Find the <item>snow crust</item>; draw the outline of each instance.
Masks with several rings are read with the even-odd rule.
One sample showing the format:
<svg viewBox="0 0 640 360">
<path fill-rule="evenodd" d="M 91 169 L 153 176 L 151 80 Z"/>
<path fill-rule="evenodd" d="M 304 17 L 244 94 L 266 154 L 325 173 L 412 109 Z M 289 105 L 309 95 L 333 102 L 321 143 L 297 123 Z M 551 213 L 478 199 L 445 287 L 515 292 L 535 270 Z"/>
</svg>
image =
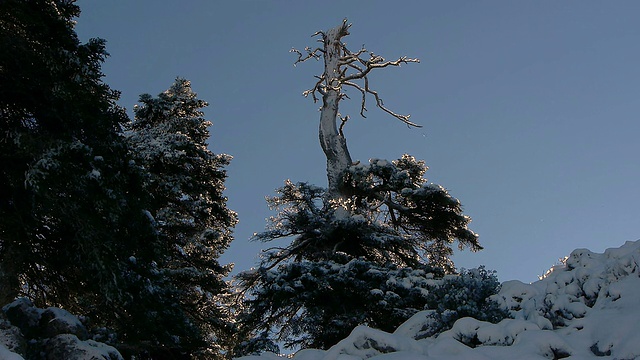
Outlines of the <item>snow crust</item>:
<svg viewBox="0 0 640 360">
<path fill-rule="evenodd" d="M 17 354 L 13 352 L 8 349 L 4 345 L 0 344 L 0 359 L 9 360 L 24 360 L 24 358 L 18 354 Z"/>
<path fill-rule="evenodd" d="M 293 355 L 293 360 L 346 360 L 373 359 L 377 360 L 468 359 L 506 360 L 515 359 L 640 359 L 640 240 L 626 243 L 621 247 L 608 249 L 603 253 L 595 253 L 585 249 L 576 249 L 558 265 L 551 268 L 539 281 L 529 284 L 518 281 L 503 282 L 501 291 L 492 298 L 511 312 L 512 318 L 493 324 L 470 318 L 459 319 L 452 328 L 434 337 L 423 338 L 419 335 L 431 319 L 429 310 L 419 312 L 391 333 L 362 326 L 356 327 L 349 336 L 328 350 L 304 349 Z M 278 356 L 270 353 L 259 356 L 244 357 L 243 360 L 274 360 Z"/>
</svg>

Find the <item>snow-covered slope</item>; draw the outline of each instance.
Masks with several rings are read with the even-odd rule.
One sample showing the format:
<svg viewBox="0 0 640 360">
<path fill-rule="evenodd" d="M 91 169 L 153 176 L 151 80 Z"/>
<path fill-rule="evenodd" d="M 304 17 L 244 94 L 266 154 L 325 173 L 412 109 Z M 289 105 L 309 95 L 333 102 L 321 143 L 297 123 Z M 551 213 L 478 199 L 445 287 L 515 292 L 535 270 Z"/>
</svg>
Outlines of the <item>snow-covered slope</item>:
<svg viewBox="0 0 640 360">
<path fill-rule="evenodd" d="M 560 265 L 555 266 L 540 280 L 529 285 L 518 281 L 506 281 L 494 299 L 511 311 L 514 318 L 493 324 L 467 318 L 459 319 L 451 329 L 434 338 L 422 338 L 419 334 L 428 320 L 427 311 L 418 313 L 402 325 L 392 334 L 362 326 L 355 329 L 351 335 L 327 351 L 308 349 L 299 351 L 292 359 L 299 360 L 353 360 L 362 359 L 385 360 L 408 359 L 489 359 L 493 360 L 530 359 L 640 359 L 640 241 L 628 242 L 619 248 L 609 249 L 602 253 L 594 253 L 585 249 L 574 250 Z M 279 358 L 273 354 L 265 354 L 259 357 L 246 357 L 242 360 L 267 360 Z"/>
</svg>

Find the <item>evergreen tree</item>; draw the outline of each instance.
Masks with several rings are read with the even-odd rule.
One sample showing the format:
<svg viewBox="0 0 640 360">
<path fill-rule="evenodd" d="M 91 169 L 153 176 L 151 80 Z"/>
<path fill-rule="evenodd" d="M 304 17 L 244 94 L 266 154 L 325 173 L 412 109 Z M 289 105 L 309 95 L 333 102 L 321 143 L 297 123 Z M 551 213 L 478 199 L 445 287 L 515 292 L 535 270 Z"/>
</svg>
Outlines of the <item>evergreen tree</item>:
<svg viewBox="0 0 640 360">
<path fill-rule="evenodd" d="M 327 348 L 346 336 L 356 325 L 365 324 L 390 331 L 414 313 L 429 305 L 425 297 L 431 283 L 445 274 L 456 272 L 450 257 L 453 244 L 476 251 L 481 249 L 477 235 L 468 229 L 469 217 L 463 214 L 461 204 L 441 186 L 428 184 L 424 176 L 427 168 L 423 162 L 407 155 L 395 161 L 372 159 L 368 165 L 353 162 L 349 153 L 343 129 L 349 118 L 339 115 L 339 102 L 348 97 L 343 88 L 350 87 L 362 93 L 361 113 L 364 117 L 367 96 L 373 96 L 377 107 L 409 126 L 419 126 L 409 120 L 409 115 L 400 115 L 386 108 L 378 93 L 370 87 L 369 75 L 373 71 L 419 60 L 403 57 L 391 62 L 363 48 L 355 52 L 349 50 L 341 39 L 349 34 L 350 25 L 345 20 L 341 25 L 316 35 L 321 36 L 322 47 L 305 49 L 307 54 L 294 50 L 298 55 L 297 63 L 312 59 L 324 58 L 324 71 L 312 89 L 303 93 L 317 101 L 321 95 L 319 139 L 327 160 L 327 188 L 287 181 L 278 196 L 268 199 L 269 205 L 279 210 L 266 231 L 255 236 L 257 240 L 268 242 L 279 238 L 292 238 L 292 243 L 286 247 L 267 250 L 258 269 L 245 272 L 238 276 L 242 287 L 248 294 L 245 304 L 247 308 L 242 318 L 243 332 L 249 339 L 237 351 L 246 353 L 259 350 L 259 345 L 272 346 L 266 339 L 273 337 L 289 346 L 307 346 Z"/>
<path fill-rule="evenodd" d="M 471 219 L 463 214 L 460 202 L 454 198 L 441 186 L 427 183 L 423 176 L 427 169 L 425 163 L 405 154 L 401 159 L 392 162 L 373 158 L 368 165 L 352 165 L 343 174 L 341 187 L 344 194 L 343 198 L 327 200 L 325 189 L 303 183 L 297 184 L 287 181 L 284 187 L 278 190 L 280 196 L 268 199 L 270 207 L 282 209 L 277 216 L 272 218 L 268 231 L 256 235 L 256 240 L 269 241 L 279 238 L 295 237 L 288 251 L 267 253 L 267 261 L 278 261 L 282 258 L 307 259 L 324 259 L 336 252 L 342 252 L 379 263 L 392 262 L 401 266 L 417 266 L 427 260 L 430 265 L 452 273 L 455 269 L 449 257 L 453 251 L 450 245 L 457 240 L 459 249 L 470 247 L 473 252 L 482 249 L 475 234 L 467 226 Z"/>
<path fill-rule="evenodd" d="M 81 13 L 73 1 L 51 0 L 8 0 L 0 2 L 0 161 L 0 298 L 4 304 L 19 296 L 28 296 L 40 307 L 57 306 L 82 316 L 97 328 L 108 328 L 111 334 L 107 340 L 126 354 L 143 357 L 152 353 L 184 357 L 192 348 L 203 347 L 201 338 L 191 337 L 195 315 L 185 313 L 185 298 L 176 299 L 175 275 L 168 276 L 169 263 L 176 263 L 175 248 L 159 235 L 148 210 L 153 204 L 139 167 L 133 161 L 122 129 L 129 121 L 123 109 L 115 105 L 119 95 L 102 82 L 101 65 L 107 55 L 104 40 L 95 39 L 81 45 L 74 30 L 74 18 Z M 204 234 L 203 238 L 225 242 L 227 234 Z M 202 315 L 208 317 L 212 311 L 203 306 Z M 201 258 L 217 255 L 202 253 Z M 212 266 L 212 273 L 223 268 Z M 191 277 L 184 270 L 180 276 Z"/>
<path fill-rule="evenodd" d="M 453 251 L 451 245 L 457 241 L 460 248 L 469 247 L 475 251 L 481 249 L 476 234 L 468 229 L 469 218 L 462 214 L 460 202 L 440 186 L 426 183 L 424 163 L 406 155 L 393 162 L 373 158 L 368 165 L 353 165 L 344 173 L 341 188 L 351 196 L 327 203 L 325 189 L 304 183 L 295 184 L 289 181 L 278 191 L 280 195 L 268 199 L 269 205 L 279 210 L 266 231 L 255 235 L 256 240 L 268 242 L 276 239 L 294 237 L 290 246 L 265 251 L 260 268 L 238 275 L 244 287 L 250 291 L 245 318 L 241 321 L 249 330 L 259 333 L 277 332 L 276 339 L 291 347 L 296 346 L 327 348 L 348 335 L 355 326 L 364 324 L 390 332 L 416 312 L 434 305 L 426 296 L 434 285 L 434 281 L 456 271 L 449 257 Z"/>
<path fill-rule="evenodd" d="M 230 294 L 229 285 L 222 279 L 229 273 L 231 265 L 219 265 L 218 258 L 229 245 L 232 239 L 231 231 L 237 220 L 236 214 L 227 208 L 223 194 L 226 173 L 223 169 L 231 159 L 230 155 L 212 153 L 207 147 L 209 121 L 205 120 L 201 109 L 209 104 L 198 99 L 187 80 L 178 78 L 170 88 L 154 98 L 147 94 L 140 96 L 141 105 L 135 107 L 135 119 L 129 126 L 128 140 L 131 147 L 132 155 L 145 174 L 144 189 L 150 196 L 149 210 L 153 218 L 160 236 L 168 251 L 158 269 L 167 282 L 173 285 L 172 297 L 177 299 L 178 305 L 187 320 L 180 341 L 173 346 L 189 349 L 191 353 L 219 355 L 231 337 L 232 321 L 228 305 Z"/>
<path fill-rule="evenodd" d="M 126 283 L 127 266 L 121 260 L 130 256 L 151 257 L 153 241 L 145 236 L 152 234 L 149 222 L 143 215 L 138 200 L 140 193 L 136 172 L 129 164 L 126 146 L 121 135 L 121 127 L 127 120 L 124 111 L 115 104 L 118 94 L 102 82 L 101 63 L 107 55 L 102 39 L 92 39 L 86 44 L 80 43 L 74 30 L 74 17 L 79 16 L 79 8 L 70 1 L 36 0 L 32 1 L 8 0 L 0 3 L 0 43 L 3 49 L 0 55 L 0 160 L 2 167 L 0 178 L 0 290 L 2 301 L 7 302 L 19 295 L 28 295 L 41 305 L 57 304 L 83 313 L 102 312 L 106 303 L 112 309 L 121 309 L 121 286 Z"/>
<path fill-rule="evenodd" d="M 426 295 L 426 303 L 425 308 L 431 310 L 428 315 L 432 320 L 426 323 L 417 335 L 416 340 L 436 335 L 444 331 L 451 329 L 457 320 L 464 317 L 472 317 L 478 320 L 497 323 L 504 319 L 511 317 L 509 311 L 489 297 L 499 292 L 501 287 L 495 272 L 487 270 L 483 267 L 468 270 L 464 269 L 456 276 L 445 276 L 437 286 L 431 287 Z"/>
</svg>

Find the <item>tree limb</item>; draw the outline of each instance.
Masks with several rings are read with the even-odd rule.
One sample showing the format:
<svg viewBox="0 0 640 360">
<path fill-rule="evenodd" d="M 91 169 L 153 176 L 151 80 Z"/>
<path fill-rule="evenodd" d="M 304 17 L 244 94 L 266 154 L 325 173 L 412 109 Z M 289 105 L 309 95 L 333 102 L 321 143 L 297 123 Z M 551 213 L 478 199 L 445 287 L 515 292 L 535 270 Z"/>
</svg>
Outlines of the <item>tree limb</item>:
<svg viewBox="0 0 640 360">
<path fill-rule="evenodd" d="M 312 58 L 316 60 L 317 60 L 322 56 L 317 53 L 324 53 L 324 49 L 318 48 L 311 50 L 311 48 L 307 46 L 304 50 L 305 50 L 307 54 L 305 55 L 300 51 L 294 48 L 293 47 L 290 51 L 291 53 L 295 53 L 298 55 L 298 59 L 294 62 L 294 66 L 295 66 L 299 63 L 305 62 L 306 61 Z"/>
<path fill-rule="evenodd" d="M 414 123 L 409 120 L 410 115 L 404 115 L 398 114 L 385 107 L 382 99 L 381 99 L 376 91 L 370 89 L 368 83 L 368 78 L 364 77 L 365 86 L 363 87 L 356 83 L 349 81 L 342 82 L 345 85 L 350 86 L 356 89 L 361 92 L 362 96 L 361 101 L 361 108 L 360 115 L 364 118 L 366 118 L 365 112 L 367 111 L 366 104 L 366 94 L 372 94 L 376 100 L 376 106 L 409 126 L 418 127 L 422 127 L 421 125 Z"/>
<path fill-rule="evenodd" d="M 324 96 L 325 92 L 324 87 L 323 81 L 324 83 L 324 76 L 317 76 L 315 77 L 319 79 L 316 83 L 312 89 L 304 90 L 303 94 L 304 97 L 308 97 L 310 94 L 315 104 L 318 100 L 318 99 L 315 93 L 317 92 L 322 95 Z"/>
<path fill-rule="evenodd" d="M 340 126 L 339 127 L 339 134 L 342 136 L 344 136 L 343 132 L 343 128 L 346 123 L 349 119 L 349 116 L 347 115 L 343 117 L 339 115 L 341 122 Z"/>
<path fill-rule="evenodd" d="M 370 53 L 370 60 L 364 60 L 358 57 L 356 60 L 361 63 L 365 67 L 360 72 L 352 74 L 341 79 L 343 81 L 348 81 L 356 79 L 361 79 L 367 76 L 370 71 L 374 69 L 383 68 L 391 66 L 399 66 L 404 63 L 419 63 L 421 60 L 414 58 L 409 58 L 404 56 L 394 61 L 385 61 L 385 59 L 380 56 Z"/>
<path fill-rule="evenodd" d="M 338 40 L 341 56 L 338 63 L 339 67 L 338 76 L 324 73 L 320 76 L 315 76 L 318 80 L 313 88 L 302 92 L 305 97 L 311 96 L 315 103 L 318 99 L 317 93 L 324 96 L 330 91 L 334 90 L 340 93 L 339 99 L 347 97 L 342 91 L 342 85 L 350 86 L 358 90 L 362 95 L 360 115 L 365 118 L 367 93 L 375 98 L 376 106 L 385 112 L 411 127 L 423 127 L 411 121 L 410 116 L 396 113 L 385 106 L 377 91 L 373 90 L 369 87 L 368 75 L 373 70 L 410 63 L 419 63 L 420 59 L 404 56 L 392 61 L 385 60 L 383 57 L 372 52 L 368 52 L 363 45 L 357 52 L 350 51 L 344 43 Z M 291 49 L 291 52 L 298 54 L 298 59 L 294 62 L 294 66 L 313 58 L 318 60 L 322 54 L 326 53 L 325 49 L 319 47 L 314 50 L 307 46 L 304 50 L 306 54 L 296 49 Z M 348 30 L 351 26 L 345 19 L 339 31 L 338 39 L 349 34 Z M 316 32 L 313 36 L 322 35 L 321 41 L 326 42 L 326 32 Z M 346 121 L 341 117 L 340 131 L 341 135 Z M 362 80 L 363 84 L 356 83 L 357 80 Z M 368 59 L 363 55 L 368 54 Z"/>
</svg>

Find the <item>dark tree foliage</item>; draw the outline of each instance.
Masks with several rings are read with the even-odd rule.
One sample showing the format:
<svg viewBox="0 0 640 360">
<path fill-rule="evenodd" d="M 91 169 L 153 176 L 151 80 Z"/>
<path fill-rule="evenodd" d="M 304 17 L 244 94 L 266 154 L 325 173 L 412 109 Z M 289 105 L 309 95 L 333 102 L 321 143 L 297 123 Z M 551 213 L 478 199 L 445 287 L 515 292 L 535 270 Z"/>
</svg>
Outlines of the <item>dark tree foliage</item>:
<svg viewBox="0 0 640 360">
<path fill-rule="evenodd" d="M 108 340 L 126 355 L 157 358 L 187 357 L 192 349 L 206 349 L 203 339 L 214 328 L 227 326 L 227 315 L 210 296 L 227 291 L 221 278 L 228 270 L 214 260 L 231 239 L 227 228 L 235 222 L 235 215 L 224 213 L 224 199 L 219 196 L 210 201 L 187 196 L 199 215 L 194 221 L 202 222 L 208 212 L 213 210 L 215 226 L 206 221 L 198 226 L 208 229 L 198 233 L 201 241 L 195 241 L 196 233 L 182 229 L 171 234 L 164 225 L 154 221 L 150 210 L 159 211 L 159 205 L 171 197 L 169 192 L 159 199 L 160 189 L 150 195 L 149 178 L 133 160 L 123 130 L 129 121 L 123 109 L 115 105 L 119 95 L 102 82 L 101 65 L 107 55 L 103 39 L 93 39 L 85 44 L 80 43 L 74 29 L 74 18 L 81 13 L 73 1 L 53 0 L 6 0 L 0 2 L 0 173 L 0 300 L 4 304 L 19 296 L 28 296 L 40 307 L 57 306 L 82 316 L 97 328 L 107 328 Z M 227 158 L 202 156 L 202 164 L 215 168 L 203 171 L 196 162 L 188 177 L 197 172 L 212 179 L 202 185 L 195 178 L 192 190 L 208 196 L 221 189 L 224 173 L 214 166 L 226 164 Z M 199 142 L 207 136 L 206 125 L 193 124 L 179 130 Z M 187 169 L 174 168 L 166 171 L 169 177 Z M 201 289 L 193 285 L 202 280 Z M 211 328 L 203 326 L 202 318 Z"/>
<path fill-rule="evenodd" d="M 455 269 L 449 257 L 452 253 L 451 244 L 457 241 L 460 249 L 470 247 L 473 252 L 482 249 L 475 233 L 468 229 L 469 217 L 463 214 L 460 202 L 454 198 L 442 186 L 427 183 L 423 177 L 427 169 L 425 163 L 405 154 L 401 159 L 391 162 L 372 158 L 369 165 L 352 165 L 343 175 L 343 190 L 351 196 L 336 200 L 326 200 L 326 189 L 304 183 L 294 184 L 288 180 L 278 191 L 281 195 L 268 199 L 269 206 L 280 210 L 277 216 L 272 219 L 268 230 L 255 236 L 256 240 L 267 242 L 279 238 L 294 237 L 290 247 L 267 252 L 265 264 L 290 259 L 322 260 L 336 252 L 342 252 L 377 263 L 391 262 L 399 266 L 420 266 L 425 260 L 431 265 L 452 273 Z"/>
<path fill-rule="evenodd" d="M 228 306 L 224 306 L 230 297 L 229 285 L 223 280 L 232 267 L 219 265 L 218 258 L 232 240 L 231 231 L 237 220 L 237 215 L 226 207 L 226 199 L 223 195 L 226 173 L 222 168 L 229 164 L 230 156 L 213 154 L 207 147 L 209 121 L 205 120 L 201 109 L 209 104 L 198 98 L 191 88 L 190 82 L 184 79 L 178 79 L 171 87 L 155 98 L 145 94 L 140 97 L 141 104 L 135 107 L 135 119 L 129 126 L 128 140 L 131 146 L 132 155 L 145 174 L 144 189 L 150 196 L 149 210 L 160 236 L 168 251 L 158 269 L 164 280 L 173 285 L 170 295 L 178 301 L 175 305 L 186 319 L 180 340 L 173 342 L 173 347 L 189 349 L 190 354 L 221 356 L 221 351 L 231 337 L 232 321 Z"/>
<path fill-rule="evenodd" d="M 332 260 L 312 261 L 305 260 L 289 262 L 271 270 L 260 268 L 255 275 L 260 276 L 261 284 L 247 303 L 250 310 L 241 322 L 253 323 L 262 332 L 278 331 L 276 339 L 288 347 L 306 347 L 326 349 L 345 337 L 358 325 L 364 324 L 387 331 L 392 331 L 410 316 L 422 309 L 426 301 L 424 295 L 434 279 L 443 276 L 439 270 L 424 266 L 418 270 L 397 267 L 392 264 L 379 265 L 338 252 Z"/>
<path fill-rule="evenodd" d="M 272 330 L 278 329 L 279 333 L 275 338 L 290 347 L 319 348 L 326 349 L 347 337 L 356 326 L 363 324 L 392 333 L 401 324 L 419 311 L 427 309 L 430 321 L 425 321 L 425 327 L 419 330 L 419 339 L 433 336 L 451 328 L 457 319 L 468 316 L 484 321 L 496 323 L 509 316 L 507 311 L 488 298 L 499 291 L 500 285 L 495 274 L 483 268 L 464 270 L 455 275 L 444 275 L 441 270 L 424 265 L 417 269 L 396 267 L 392 264 L 376 265 L 361 259 L 350 259 L 346 254 L 337 254 L 334 260 L 312 262 L 308 261 L 292 262 L 271 270 L 261 268 L 257 270 L 264 281 L 264 286 L 257 290 L 253 299 L 248 301 L 249 308 L 259 311 L 249 313 L 243 321 L 258 321 L 261 325 L 261 342 L 268 344 L 263 338 Z M 256 349 L 245 349 L 246 353 L 257 352 L 262 349 L 249 342 Z"/>
<path fill-rule="evenodd" d="M 343 173 L 342 188 L 343 198 L 328 199 L 325 189 L 304 183 L 295 184 L 289 181 L 278 191 L 279 195 L 268 199 L 269 206 L 280 211 L 271 220 L 268 230 L 254 236 L 258 240 L 267 242 L 281 238 L 294 238 L 290 246 L 268 249 L 263 255 L 263 261 L 258 269 L 240 274 L 238 278 L 249 293 L 245 318 L 241 322 L 246 325 L 246 332 L 274 333 L 275 338 L 289 346 L 306 346 L 327 348 L 346 336 L 357 325 L 363 324 L 390 331 L 416 312 L 429 305 L 425 296 L 435 280 L 455 271 L 450 255 L 455 241 L 460 248 L 469 247 L 474 251 L 481 249 L 475 233 L 467 228 L 470 218 L 462 214 L 461 203 L 440 186 L 426 183 L 424 176 L 427 166 L 408 155 L 392 162 L 374 159 L 367 165 L 353 165 Z"/>
<path fill-rule="evenodd" d="M 375 70 L 420 61 L 403 56 L 392 62 L 362 48 L 352 53 L 342 39 L 349 34 L 350 25 L 345 18 L 342 24 L 327 31 L 319 31 L 321 47 L 306 47 L 304 52 L 292 49 L 298 56 L 296 64 L 312 59 L 324 59 L 324 72 L 317 79 L 313 88 L 303 93 L 316 101 L 321 99 L 319 139 L 327 161 L 328 189 L 287 181 L 277 196 L 267 200 L 270 206 L 278 211 L 265 232 L 256 235 L 255 239 L 268 242 L 278 239 L 293 239 L 290 245 L 266 250 L 259 268 L 239 274 L 240 285 L 247 294 L 240 333 L 249 340 L 238 346 L 238 353 L 256 353 L 261 345 L 272 347 L 268 339 L 273 338 L 289 346 L 307 346 L 327 348 L 346 336 L 357 325 L 365 324 L 390 331 L 416 312 L 428 305 L 425 295 L 437 279 L 456 270 L 451 259 L 453 244 L 476 251 L 481 249 L 477 235 L 467 228 L 470 218 L 463 214 L 461 204 L 442 187 L 427 183 L 424 175 L 427 169 L 424 163 L 408 155 L 392 162 L 374 159 L 367 165 L 352 162 L 343 129 L 349 117 L 339 115 L 339 102 L 349 97 L 343 92 L 347 86 L 361 93 L 361 115 L 365 116 L 367 96 L 374 96 L 377 107 L 410 126 L 419 126 L 409 120 L 409 115 L 400 115 L 385 107 L 377 92 L 369 87 L 369 75 Z"/>
<path fill-rule="evenodd" d="M 0 94 L 0 212 L 0 289 L 2 301 L 8 302 L 18 295 L 29 295 L 40 305 L 55 304 L 85 314 L 115 312 L 127 305 L 121 288 L 135 277 L 128 272 L 134 271 L 122 260 L 132 256 L 153 258 L 153 239 L 150 225 L 140 209 L 138 200 L 139 190 L 137 173 L 129 164 L 126 147 L 119 131 L 127 119 L 123 110 L 114 104 L 119 95 L 102 82 L 101 63 L 107 55 L 102 39 L 93 39 L 82 45 L 75 34 L 73 18 L 79 15 L 79 8 L 70 1 L 32 1 L 8 0 L 0 2 Z"/>
</svg>

